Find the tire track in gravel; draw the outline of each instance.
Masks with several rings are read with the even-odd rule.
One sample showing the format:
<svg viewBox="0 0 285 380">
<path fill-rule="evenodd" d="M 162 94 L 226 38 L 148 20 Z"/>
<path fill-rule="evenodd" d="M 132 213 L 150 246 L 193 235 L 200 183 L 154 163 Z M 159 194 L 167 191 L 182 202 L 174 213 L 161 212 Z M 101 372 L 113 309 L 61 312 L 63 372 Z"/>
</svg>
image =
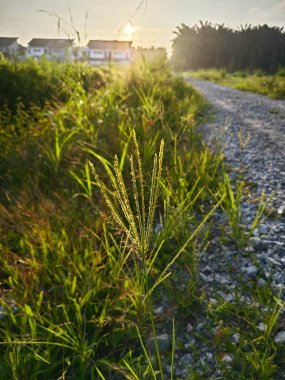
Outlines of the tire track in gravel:
<svg viewBox="0 0 285 380">
<path fill-rule="evenodd" d="M 204 97 L 212 106 L 212 110 L 215 120 L 205 126 L 207 140 L 210 141 L 209 134 L 214 138 L 218 139 L 224 147 L 225 156 L 228 161 L 235 167 L 242 165 L 246 168 L 246 178 L 257 183 L 259 191 L 263 191 L 268 195 L 275 193 L 273 202 L 277 208 L 285 210 L 285 101 L 271 99 L 267 97 L 226 87 L 206 81 L 190 79 L 185 79 L 190 82 Z M 238 135 L 242 131 L 244 142 L 250 133 L 250 139 L 248 145 L 241 150 L 240 143 Z"/>
<path fill-rule="evenodd" d="M 212 217 L 212 233 L 209 245 L 198 260 L 199 289 L 205 298 L 205 305 L 223 308 L 226 303 L 235 309 L 248 308 L 259 316 L 248 329 L 257 330 L 264 327 L 264 316 L 268 311 L 267 304 L 256 303 L 252 296 L 257 289 L 261 289 L 265 286 L 270 288 L 274 294 L 285 301 L 285 102 L 270 99 L 266 97 L 240 91 L 208 82 L 186 78 L 203 96 L 211 105 L 208 121 L 200 127 L 206 143 L 213 151 L 222 148 L 226 163 L 230 164 L 230 177 L 233 179 L 241 174 L 248 184 L 250 189 L 240 203 L 243 228 L 248 231 L 253 222 L 258 206 L 257 200 L 262 192 L 271 197 L 270 206 L 275 211 L 273 217 L 262 219 L 245 247 L 239 249 L 228 235 L 228 220 L 220 208 Z M 233 370 L 237 378 L 246 378 L 239 376 L 239 365 L 240 357 L 233 352 L 227 353 L 222 360 L 218 360 L 220 349 L 214 342 L 222 322 L 220 314 L 216 320 L 199 310 L 197 317 L 194 312 L 191 321 L 177 331 L 177 338 L 183 347 L 176 355 L 175 375 L 184 380 L 189 378 L 189 368 L 195 369 L 201 378 L 226 379 L 229 372 L 224 373 L 225 368 Z M 232 334 L 227 339 L 238 348 L 235 352 L 243 352 L 248 350 L 249 335 L 237 318 L 233 318 L 230 327 Z M 285 325 L 282 321 L 276 327 L 272 336 L 277 345 L 285 343 Z M 285 374 L 279 363 L 275 378 L 277 380 L 285 379 Z M 250 138 L 247 144 L 241 145 L 239 135 L 242 131 L 244 143 L 250 133 Z M 285 322 L 285 309 L 282 309 L 280 318 Z M 158 306 L 167 308 L 167 303 Z M 220 239 L 222 230 L 226 234 Z M 169 331 L 165 327 L 164 334 Z"/>
<path fill-rule="evenodd" d="M 279 149 L 282 156 L 285 157 L 285 101 L 271 99 L 267 97 L 226 87 L 206 81 L 196 80 L 191 79 L 190 82 L 214 107 L 218 111 L 231 118 L 242 121 L 243 126 L 247 125 L 256 135 L 261 137 L 268 145 Z"/>
<path fill-rule="evenodd" d="M 225 301 L 239 308 L 245 304 L 253 308 L 252 290 L 268 285 L 274 294 L 285 301 L 285 102 L 250 93 L 240 91 L 208 82 L 186 78 L 204 97 L 212 106 L 209 114 L 213 117 L 201 127 L 206 144 L 214 150 L 222 148 L 226 163 L 230 164 L 230 174 L 231 178 L 241 174 L 251 186 L 250 195 L 242 199 L 241 206 L 242 223 L 248 230 L 253 222 L 258 205 L 256 201 L 262 192 L 271 197 L 270 206 L 274 213 L 272 218 L 263 218 L 245 248 L 240 250 L 230 239 L 219 240 L 219 228 L 226 221 L 220 209 L 213 216 L 215 230 L 208 247 L 199 261 L 198 267 L 201 292 L 205 295 L 206 303 L 214 305 L 223 305 Z M 218 326 L 210 323 L 209 318 L 200 314 L 198 323 L 184 330 L 182 339 L 186 353 L 178 359 L 179 376 L 183 379 L 187 378 L 187 369 L 184 362 L 187 360 L 188 365 L 192 364 L 200 374 L 203 363 L 208 362 L 207 378 L 221 379 L 221 369 L 217 357 L 217 349 L 213 342 Z M 280 315 L 283 322 L 279 323 L 272 337 L 277 345 L 285 343 L 285 309 L 283 308 Z M 236 332 L 229 338 L 233 344 L 238 345 L 243 331 L 239 329 L 237 322 L 233 322 L 230 329 Z M 257 330 L 262 326 L 263 316 L 266 312 L 267 305 L 258 304 L 260 318 L 255 321 Z M 189 340 L 199 347 L 199 361 L 195 362 L 188 344 Z M 232 355 L 225 355 L 226 365 L 229 369 L 237 359 Z M 247 144 L 241 148 L 239 135 L 242 131 L 243 143 L 250 133 L 250 138 Z M 285 379 L 285 375 L 279 366 L 275 379 Z"/>
</svg>

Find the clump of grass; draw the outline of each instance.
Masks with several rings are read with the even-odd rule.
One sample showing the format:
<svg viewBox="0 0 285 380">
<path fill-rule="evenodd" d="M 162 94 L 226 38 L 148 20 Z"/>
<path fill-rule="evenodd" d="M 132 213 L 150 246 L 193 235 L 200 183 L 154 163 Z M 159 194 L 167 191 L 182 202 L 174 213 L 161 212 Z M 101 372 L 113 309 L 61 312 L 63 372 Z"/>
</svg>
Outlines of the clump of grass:
<svg viewBox="0 0 285 380">
<path fill-rule="evenodd" d="M 122 174 L 117 156 L 115 156 L 114 167 L 114 175 L 112 174 L 104 160 L 101 160 L 109 176 L 114 191 L 124 217 L 123 219 L 117 211 L 98 175 L 93 164 L 90 161 L 90 166 L 113 218 L 117 225 L 125 234 L 130 240 L 139 259 L 144 263 L 149 259 L 149 254 L 150 242 L 153 230 L 153 225 L 157 200 L 159 192 L 159 187 L 161 178 L 163 155 L 163 151 L 164 141 L 162 140 L 160 144 L 159 155 L 155 154 L 154 158 L 151 181 L 149 186 L 150 190 L 148 205 L 146 205 L 146 196 L 144 187 L 145 185 L 138 143 L 136 137 L 135 131 L 133 131 L 133 137 L 137 168 L 136 170 L 134 159 L 132 155 L 130 157 L 131 175 L 133 187 L 133 197 L 136 209 L 132 210 L 126 186 Z M 124 219 L 126 220 L 128 224 L 125 224 Z M 139 181 L 137 185 L 137 177 Z"/>
<path fill-rule="evenodd" d="M 8 148 L 0 166 L 0 174 L 3 185 L 0 196 L 1 218 L 1 301 L 4 318 L 0 320 L 1 373 L 6 378 L 26 378 L 29 367 L 29 379 L 61 377 L 82 378 L 111 377 L 110 370 L 102 362 L 120 363 L 130 350 L 135 358 L 139 357 L 136 347 L 137 334 L 135 323 L 144 333 L 151 310 L 151 298 L 156 288 L 170 276 L 170 268 L 187 249 L 191 252 L 191 245 L 197 233 L 193 234 L 205 214 L 201 212 L 188 234 L 186 227 L 188 220 L 186 216 L 199 209 L 197 199 L 208 200 L 211 195 L 202 188 L 213 180 L 199 181 L 199 174 L 209 172 L 214 160 L 207 151 L 208 161 L 201 158 L 205 153 L 196 130 L 196 120 L 201 116 L 204 105 L 202 98 L 181 80 L 172 76 L 167 66 L 130 68 L 131 73 L 127 71 L 110 72 L 115 80 L 97 83 L 91 80 L 99 70 L 80 66 L 27 62 L 18 66 L 21 80 L 26 80 L 25 89 L 33 85 L 32 75 L 22 75 L 28 69 L 37 76 L 44 69 L 46 89 L 54 85 L 54 77 L 59 76 L 65 94 L 61 96 L 56 89 L 44 93 L 35 106 L 32 96 L 40 96 L 36 87 L 29 98 L 21 93 L 23 104 L 15 118 L 14 144 L 6 134 Z M 169 220 L 178 218 L 177 210 L 185 211 L 185 218 L 173 228 L 166 228 L 162 236 L 155 231 L 156 224 L 161 220 L 164 226 L 176 224 Z M 103 162 L 103 166 L 96 165 L 97 178 L 93 179 L 89 162 L 95 157 Z M 7 97 L 5 107 L 7 126 L 11 120 L 14 106 Z M 3 61 L 1 70 L 9 70 L 8 83 L 18 65 Z M 190 140 L 194 142 L 190 153 L 184 156 L 185 148 Z M 115 230 L 109 219 L 111 213 L 117 224 Z M 173 235 L 179 243 L 173 253 Z M 203 169 L 199 170 L 201 159 L 204 163 Z M 162 175 L 162 159 L 165 169 Z M 172 147 L 175 140 L 175 155 Z M 173 162 L 176 169 L 172 171 Z"/>
<path fill-rule="evenodd" d="M 241 204 L 245 197 L 246 196 L 245 185 L 244 181 L 236 181 L 235 188 L 231 183 L 229 176 L 225 171 L 224 173 L 224 181 L 220 185 L 220 193 L 225 195 L 224 200 L 221 207 L 227 216 L 229 224 L 231 231 L 230 236 L 235 243 L 239 248 L 244 248 L 247 244 L 265 213 L 268 203 L 266 202 L 264 194 L 262 194 L 255 216 L 251 225 L 247 227 L 243 225 L 243 220 L 242 209 Z"/>
<path fill-rule="evenodd" d="M 233 380 L 237 375 L 242 379 L 253 379 L 257 378 L 264 379 L 278 378 L 282 372 L 282 368 L 278 367 L 275 360 L 278 354 L 278 348 L 273 338 L 276 330 L 281 322 L 281 313 L 284 308 L 284 302 L 280 298 L 273 295 L 271 290 L 266 286 L 252 289 L 251 295 L 253 303 L 249 304 L 242 299 L 242 296 L 248 292 L 248 285 L 240 283 L 241 287 L 235 294 L 236 298 L 235 302 L 225 302 L 222 298 L 217 306 L 211 305 L 209 311 L 209 316 L 219 325 L 214 338 L 214 342 L 217 352 L 223 355 L 226 353 L 230 355 L 232 359 L 231 365 L 225 366 L 220 359 L 220 363 L 226 377 Z M 232 338 L 234 334 L 238 334 L 239 338 L 239 343 L 234 343 Z M 257 327 L 260 322 L 264 327 L 264 332 Z"/>
</svg>

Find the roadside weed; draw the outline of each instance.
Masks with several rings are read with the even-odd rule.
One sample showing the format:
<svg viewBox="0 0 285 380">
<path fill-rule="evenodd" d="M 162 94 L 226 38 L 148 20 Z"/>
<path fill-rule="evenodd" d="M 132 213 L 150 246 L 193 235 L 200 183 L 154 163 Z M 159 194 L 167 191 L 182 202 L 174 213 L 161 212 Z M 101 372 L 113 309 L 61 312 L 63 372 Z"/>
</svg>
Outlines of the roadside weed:
<svg viewBox="0 0 285 380">
<path fill-rule="evenodd" d="M 115 156 L 114 165 L 114 175 L 110 170 L 105 161 L 101 160 L 107 172 L 117 199 L 124 217 L 128 223 L 126 225 L 123 218 L 116 210 L 116 208 L 106 191 L 105 186 L 100 180 L 93 164 L 90 162 L 91 169 L 113 218 L 118 227 L 122 229 L 133 245 L 135 251 L 140 260 L 145 264 L 149 257 L 149 249 L 152 232 L 156 206 L 159 191 L 159 187 L 162 169 L 163 151 L 164 141 L 161 141 L 158 157 L 155 153 L 154 159 L 150 187 L 149 201 L 146 205 L 146 196 L 144 188 L 144 178 L 142 170 L 142 164 L 140 156 L 139 147 L 136 138 L 135 132 L 133 130 L 133 137 L 135 148 L 135 153 L 137 169 L 135 168 L 135 164 L 133 156 L 130 157 L 131 175 L 133 187 L 133 197 L 136 209 L 132 209 L 124 180 L 122 174 L 117 156 Z M 137 185 L 137 176 L 139 182 Z"/>
<path fill-rule="evenodd" d="M 245 187 L 245 183 L 242 181 L 236 181 L 236 185 L 234 188 L 232 185 L 229 176 L 225 170 L 224 172 L 224 181 L 220 185 L 220 193 L 225 195 L 224 201 L 221 206 L 227 217 L 230 228 L 231 229 L 230 236 L 235 243 L 239 248 L 244 248 L 264 215 L 268 204 L 268 200 L 265 200 L 265 195 L 262 193 L 255 216 L 249 227 L 244 226 L 242 210 L 241 204 L 244 200 L 246 194 Z"/>
</svg>

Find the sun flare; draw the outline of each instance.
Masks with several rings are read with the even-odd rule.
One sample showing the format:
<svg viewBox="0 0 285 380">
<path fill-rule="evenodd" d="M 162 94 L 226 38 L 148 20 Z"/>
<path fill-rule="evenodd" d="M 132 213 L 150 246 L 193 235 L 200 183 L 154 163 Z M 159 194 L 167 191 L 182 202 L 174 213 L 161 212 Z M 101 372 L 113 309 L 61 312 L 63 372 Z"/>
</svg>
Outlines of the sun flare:
<svg viewBox="0 0 285 380">
<path fill-rule="evenodd" d="M 129 37 L 132 37 L 134 32 L 134 28 L 132 24 L 130 23 L 128 23 L 125 28 L 124 30 L 125 34 Z"/>
</svg>

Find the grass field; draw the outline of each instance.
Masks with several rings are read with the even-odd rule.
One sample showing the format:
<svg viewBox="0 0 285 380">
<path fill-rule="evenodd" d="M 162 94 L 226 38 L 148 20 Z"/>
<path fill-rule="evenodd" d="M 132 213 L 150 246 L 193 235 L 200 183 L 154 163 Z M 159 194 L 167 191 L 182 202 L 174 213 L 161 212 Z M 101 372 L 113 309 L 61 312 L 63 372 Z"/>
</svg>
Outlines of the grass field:
<svg viewBox="0 0 285 380">
<path fill-rule="evenodd" d="M 280 69 L 276 74 L 272 75 L 266 75 L 261 72 L 256 72 L 252 74 L 244 72 L 238 72 L 230 73 L 223 70 L 209 69 L 207 70 L 200 70 L 187 72 L 186 74 L 194 78 L 207 80 L 238 89 L 244 91 L 248 91 L 271 97 L 277 99 L 285 99 L 285 80 L 284 69 Z"/>
<path fill-rule="evenodd" d="M 153 313 L 153 307 L 165 293 L 173 292 L 178 315 L 185 316 L 185 311 L 209 313 L 209 318 L 220 320 L 226 318 L 228 305 L 216 309 L 202 307 L 203 297 L 198 291 L 197 252 L 202 252 L 210 238 L 210 217 L 223 199 L 223 209 L 228 217 L 233 239 L 242 247 L 246 242 L 246 236 L 241 231 L 237 215 L 230 210 L 238 209 L 228 176 L 224 173 L 222 152 L 212 151 L 204 144 L 197 125 L 204 115 L 207 106 L 201 96 L 181 78 L 172 75 L 166 63 L 162 62 L 120 70 L 110 67 L 95 69 L 88 66 L 29 61 L 17 63 L 1 59 L 0 76 L 3 83 L 0 92 L 0 156 L 0 216 L 0 379 L 165 379 L 159 354 L 150 358 L 146 340 L 159 322 Z M 257 345 L 250 346 L 247 352 L 237 351 L 245 363 L 241 379 L 247 379 L 247 370 L 262 380 L 263 373 L 273 373 L 276 366 L 267 358 L 278 350 L 268 338 Z M 188 292 L 172 287 L 176 272 L 187 268 L 188 276 L 180 281 L 189 281 Z M 166 355 L 174 380 L 175 321 L 173 322 L 173 348 Z M 268 300 L 268 315 L 273 315 L 272 330 L 278 318 L 275 303 Z"/>
</svg>

